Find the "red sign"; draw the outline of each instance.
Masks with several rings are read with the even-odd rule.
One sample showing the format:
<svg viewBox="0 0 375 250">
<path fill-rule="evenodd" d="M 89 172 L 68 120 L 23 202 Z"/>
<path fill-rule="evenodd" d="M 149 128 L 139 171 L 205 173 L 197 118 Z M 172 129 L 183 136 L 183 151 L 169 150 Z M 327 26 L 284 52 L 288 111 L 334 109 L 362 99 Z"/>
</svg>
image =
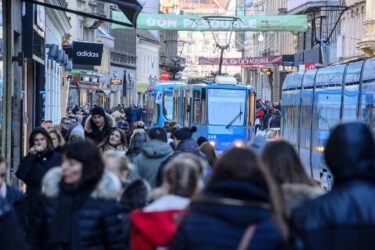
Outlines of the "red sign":
<svg viewBox="0 0 375 250">
<path fill-rule="evenodd" d="M 305 63 L 305 70 L 310 70 L 315 69 L 319 67 L 323 67 L 324 65 L 320 63 Z"/>
<path fill-rule="evenodd" d="M 223 61 L 223 65 L 226 66 L 233 66 L 252 67 L 259 67 L 260 65 L 269 64 L 281 64 L 282 60 L 282 56 L 270 56 L 269 57 L 265 57 L 243 58 L 224 58 Z M 199 65 L 218 65 L 219 63 L 219 58 L 213 58 L 199 57 Z"/>
<path fill-rule="evenodd" d="M 169 73 L 167 72 L 163 72 L 165 73 L 161 73 L 160 76 L 160 80 L 169 80 Z"/>
</svg>

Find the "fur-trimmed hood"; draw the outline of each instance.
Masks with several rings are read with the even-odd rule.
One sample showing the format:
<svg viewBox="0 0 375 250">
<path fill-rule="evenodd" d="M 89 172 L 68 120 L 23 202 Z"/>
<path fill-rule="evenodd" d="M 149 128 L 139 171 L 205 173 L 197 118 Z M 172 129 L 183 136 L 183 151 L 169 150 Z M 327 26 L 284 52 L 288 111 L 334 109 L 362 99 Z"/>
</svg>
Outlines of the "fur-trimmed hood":
<svg viewBox="0 0 375 250">
<path fill-rule="evenodd" d="M 325 193 L 323 189 L 322 189 L 318 186 L 312 186 L 305 184 L 298 184 L 286 183 L 281 186 L 283 194 L 285 210 L 288 217 L 291 213 L 293 209 L 294 209 L 300 205 L 305 201 L 319 196 L 324 194 Z"/>
<path fill-rule="evenodd" d="M 104 171 L 102 178 L 96 186 L 94 190 L 91 194 L 90 197 L 94 199 L 102 199 L 109 200 L 116 199 L 121 191 L 121 183 L 115 175 L 108 171 Z M 56 198 L 59 193 L 59 184 L 61 180 L 63 175 L 61 167 L 56 167 L 49 170 L 45 175 L 42 182 L 42 194 L 49 198 Z"/>
<path fill-rule="evenodd" d="M 105 116 L 106 122 L 110 128 L 116 127 L 116 123 L 115 119 L 110 115 L 111 114 L 105 113 Z M 85 123 L 85 132 L 90 133 L 94 132 L 93 131 L 92 126 L 91 120 L 92 122 L 92 116 L 90 115 L 87 119 Z"/>
</svg>

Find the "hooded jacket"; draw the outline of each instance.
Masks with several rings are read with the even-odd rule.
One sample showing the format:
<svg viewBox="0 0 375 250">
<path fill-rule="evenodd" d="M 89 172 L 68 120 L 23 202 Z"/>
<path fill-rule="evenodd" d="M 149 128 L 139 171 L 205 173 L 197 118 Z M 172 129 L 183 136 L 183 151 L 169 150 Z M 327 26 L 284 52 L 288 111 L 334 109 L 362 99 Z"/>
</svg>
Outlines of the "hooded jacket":
<svg viewBox="0 0 375 250">
<path fill-rule="evenodd" d="M 72 226 L 74 234 L 71 245 L 76 249 L 124 249 L 121 224 L 121 210 L 116 201 L 117 195 L 121 189 L 121 185 L 118 179 L 112 174 L 108 172 L 104 172 L 103 176 L 91 194 L 88 200 L 73 214 L 74 222 Z M 52 225 L 58 204 L 60 188 L 59 184 L 62 178 L 62 172 L 61 168 L 53 168 L 48 172 L 43 180 L 43 195 L 40 199 L 39 206 L 35 208 L 30 235 L 30 243 L 31 249 L 53 249 L 50 240 L 52 236 Z"/>
<path fill-rule="evenodd" d="M 155 188 L 158 171 L 161 164 L 169 157 L 173 154 L 172 148 L 166 143 L 159 140 L 152 140 L 144 144 L 141 154 L 136 158 L 134 162 L 135 166 L 135 171 L 138 176 L 148 181 L 152 188 Z"/>
<path fill-rule="evenodd" d="M 44 175 L 47 171 L 53 167 L 61 165 L 61 154 L 52 150 L 47 151 L 34 154 L 30 153 L 21 160 L 19 167 L 16 173 L 17 178 L 21 179 L 27 186 L 26 192 L 28 195 L 37 194 L 41 191 L 41 182 Z M 40 133 L 44 135 L 47 139 L 49 145 L 53 145 L 50 137 L 48 133 L 45 129 L 41 128 L 35 128 L 32 132 L 30 136 L 29 142 L 30 148 L 34 146 L 34 142 L 32 138 L 35 134 Z"/>
<path fill-rule="evenodd" d="M 243 235 L 247 227 L 256 223 L 256 229 L 251 241 L 251 249 L 283 249 L 283 245 L 281 237 L 270 215 L 269 209 L 265 206 L 227 204 L 218 202 L 217 203 L 203 202 L 198 200 L 191 203 L 189 212 L 179 226 L 169 246 L 169 250 L 196 249 L 202 250 L 209 249 L 237 249 Z M 267 191 L 263 186 L 254 184 L 248 181 L 234 181 L 224 177 L 217 177 L 215 181 L 210 184 L 201 196 L 209 198 L 228 198 L 240 201 L 261 203 L 266 205 L 269 203 Z"/>
<path fill-rule="evenodd" d="M 187 198 L 169 194 L 162 197 L 141 210 L 134 211 L 131 216 L 132 227 L 131 242 L 131 249 L 136 250 L 151 250 L 156 249 L 159 247 L 167 247 L 176 229 L 176 224 L 182 210 L 186 208 L 190 200 Z"/>
<path fill-rule="evenodd" d="M 334 129 L 327 143 L 324 155 L 328 166 L 331 170 L 334 177 L 334 185 L 331 192 L 302 204 L 292 213 L 292 225 L 295 231 L 296 244 L 297 248 L 304 249 L 343 249 L 350 250 L 359 249 L 363 250 L 375 248 L 375 202 L 374 198 L 375 190 L 375 144 L 373 136 L 365 124 L 357 122 L 353 122 L 340 125 Z"/>
<path fill-rule="evenodd" d="M 95 125 L 92 120 L 92 116 L 90 115 L 87 119 L 85 125 L 85 135 L 95 141 L 96 145 L 100 143 L 109 135 L 112 130 L 112 128 L 116 127 L 116 123 L 113 117 L 109 114 L 105 113 L 105 124 L 101 132 Z"/>
</svg>

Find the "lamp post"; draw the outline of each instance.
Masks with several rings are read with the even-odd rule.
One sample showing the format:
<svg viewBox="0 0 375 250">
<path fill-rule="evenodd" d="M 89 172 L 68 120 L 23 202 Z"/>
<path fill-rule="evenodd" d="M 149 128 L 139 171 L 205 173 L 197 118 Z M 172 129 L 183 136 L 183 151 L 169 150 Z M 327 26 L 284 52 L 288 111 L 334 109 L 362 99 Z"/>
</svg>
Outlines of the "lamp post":
<svg viewBox="0 0 375 250">
<path fill-rule="evenodd" d="M 177 71 L 176 72 L 177 65 L 181 63 L 181 61 L 183 58 L 181 57 L 185 44 L 189 45 L 189 46 L 193 44 L 194 42 L 192 39 L 188 42 L 180 40 L 165 40 L 164 42 L 166 45 L 168 56 L 168 57 L 173 63 L 173 72 L 172 79 L 175 80 L 175 78 Z M 173 55 L 168 45 L 169 42 L 176 42 L 177 44 L 177 48 L 176 55 Z M 181 48 L 180 53 L 178 53 L 178 47 L 180 47 Z M 178 54 L 180 55 L 177 55 Z"/>
</svg>

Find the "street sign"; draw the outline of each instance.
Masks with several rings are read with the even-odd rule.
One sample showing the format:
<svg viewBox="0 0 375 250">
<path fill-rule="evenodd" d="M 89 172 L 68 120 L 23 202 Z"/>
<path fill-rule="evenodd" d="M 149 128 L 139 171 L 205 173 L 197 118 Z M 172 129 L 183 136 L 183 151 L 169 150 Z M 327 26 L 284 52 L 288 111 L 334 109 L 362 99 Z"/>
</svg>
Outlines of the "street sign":
<svg viewBox="0 0 375 250">
<path fill-rule="evenodd" d="M 164 72 L 160 74 L 160 80 L 169 80 L 169 73 L 168 72 Z"/>
</svg>

